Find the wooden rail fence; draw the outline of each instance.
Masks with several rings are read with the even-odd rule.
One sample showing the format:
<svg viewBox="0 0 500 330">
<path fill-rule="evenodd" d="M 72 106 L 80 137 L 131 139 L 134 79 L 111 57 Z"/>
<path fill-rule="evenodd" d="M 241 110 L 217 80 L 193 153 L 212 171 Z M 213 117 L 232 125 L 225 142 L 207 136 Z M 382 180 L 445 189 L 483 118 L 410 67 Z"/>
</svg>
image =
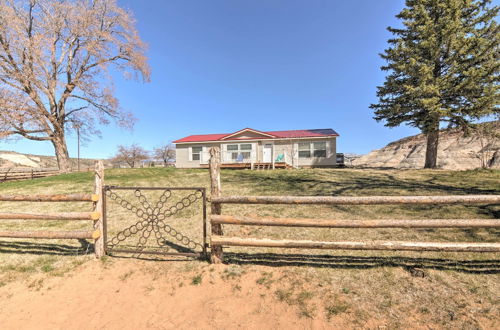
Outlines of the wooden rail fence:
<svg viewBox="0 0 500 330">
<path fill-rule="evenodd" d="M 221 196 L 220 177 L 220 164 L 217 156 L 218 148 L 211 148 L 210 173 L 212 189 L 211 203 L 212 207 L 211 224 L 211 261 L 215 263 L 223 262 L 223 246 L 271 247 L 282 248 L 331 249 L 356 250 L 391 250 L 414 251 L 492 252 L 500 252 L 500 243 L 454 242 L 372 241 L 368 240 L 360 241 L 334 241 L 330 242 L 303 240 L 227 237 L 223 235 L 222 225 L 274 226 L 291 227 L 346 228 L 476 228 L 480 227 L 489 228 L 500 228 L 500 219 L 425 219 L 421 220 L 403 219 L 354 220 L 344 219 L 324 219 L 253 217 L 221 215 L 222 204 L 281 204 L 304 205 L 371 205 L 394 204 L 432 205 L 443 204 L 500 204 L 500 195 L 461 195 L 439 196 L 377 196 L 359 197 L 337 196 Z"/>
<path fill-rule="evenodd" d="M 35 169 L 25 168 L 9 168 L 5 169 L 0 169 L 0 181 L 4 182 L 7 181 L 23 180 L 39 178 L 60 174 L 58 168 L 39 168 Z"/>
<path fill-rule="evenodd" d="M 95 253 L 98 258 L 104 255 L 102 203 L 102 190 L 104 183 L 104 169 L 102 161 L 97 161 L 95 167 L 95 171 L 94 194 L 88 194 L 83 193 L 71 194 L 33 195 L 0 195 L 0 202 L 88 202 L 92 203 L 93 212 L 69 212 L 47 213 L 37 213 L 33 212 L 23 213 L 8 213 L 0 212 L 0 220 L 30 220 L 34 221 L 47 220 L 76 221 L 93 221 L 93 228 L 85 231 L 22 231 L 0 230 L 0 237 L 9 238 L 26 238 L 49 239 L 90 239 L 94 240 L 95 246 Z"/>
<path fill-rule="evenodd" d="M 13 181 L 22 180 L 26 180 L 40 178 L 52 176 L 61 174 L 58 168 L 7 168 L 5 169 L 0 169 L 0 182 Z M 80 172 L 87 172 L 93 170 L 90 168 L 80 170 Z"/>
</svg>

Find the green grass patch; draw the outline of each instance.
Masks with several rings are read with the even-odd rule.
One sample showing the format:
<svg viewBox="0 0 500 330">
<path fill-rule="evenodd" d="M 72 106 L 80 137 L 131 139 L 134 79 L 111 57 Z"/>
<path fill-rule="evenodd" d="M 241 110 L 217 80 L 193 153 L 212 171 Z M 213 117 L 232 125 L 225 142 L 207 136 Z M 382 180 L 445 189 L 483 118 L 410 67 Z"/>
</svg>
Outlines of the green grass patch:
<svg viewBox="0 0 500 330">
<path fill-rule="evenodd" d="M 203 275 L 199 274 L 195 276 L 194 276 L 191 281 L 191 284 L 194 285 L 200 285 L 202 282 L 202 276 Z"/>
</svg>

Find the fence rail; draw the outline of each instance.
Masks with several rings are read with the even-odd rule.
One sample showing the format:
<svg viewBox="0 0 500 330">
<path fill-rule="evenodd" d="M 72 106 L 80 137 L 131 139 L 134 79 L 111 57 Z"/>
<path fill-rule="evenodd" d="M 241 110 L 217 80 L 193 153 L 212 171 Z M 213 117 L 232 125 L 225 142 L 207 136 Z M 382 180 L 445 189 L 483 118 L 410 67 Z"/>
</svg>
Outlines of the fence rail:
<svg viewBox="0 0 500 330">
<path fill-rule="evenodd" d="M 465 203 L 470 204 L 500 203 L 500 195 L 449 195 L 445 196 L 233 196 L 215 197 L 211 199 L 212 202 L 217 203 L 248 204 L 313 204 L 318 205 L 322 204 L 329 205 L 373 205 L 396 204 L 461 204 Z"/>
<path fill-rule="evenodd" d="M 402 205 L 481 204 L 500 204 L 500 195 L 459 195 L 437 196 L 221 196 L 219 150 L 216 146 L 210 150 L 211 157 L 210 162 L 212 216 L 210 220 L 212 232 L 210 243 L 211 249 L 211 259 L 213 263 L 223 262 L 223 246 L 271 247 L 280 248 L 331 249 L 356 250 L 390 250 L 413 251 L 491 252 L 500 252 L 500 243 L 494 242 L 433 242 L 379 241 L 368 240 L 358 241 L 333 241 L 329 242 L 304 240 L 228 237 L 223 235 L 222 225 L 274 226 L 289 227 L 336 228 L 480 228 L 500 228 L 500 219 L 384 219 L 366 220 L 290 218 L 253 217 L 221 215 L 222 204 L 274 204 L 297 205 L 382 205 L 393 204 Z"/>
<path fill-rule="evenodd" d="M 0 181 L 7 181 L 22 180 L 39 178 L 51 176 L 60 174 L 58 168 L 41 168 L 37 169 L 21 168 L 9 168 L 5 170 L 0 170 Z"/>
<path fill-rule="evenodd" d="M 4 169 L 0 169 L 0 182 L 21 180 L 25 180 L 53 176 L 61 174 L 58 168 L 8 168 Z M 91 171 L 91 168 L 81 169 L 80 172 L 86 172 Z"/>
<path fill-rule="evenodd" d="M 263 239 L 213 236 L 211 240 L 212 245 L 221 246 L 273 247 L 282 248 L 330 249 L 355 250 L 385 250 L 408 251 L 440 251 L 463 252 L 500 252 L 500 243 L 468 243 L 426 242 L 388 241 L 347 241 L 325 242 L 305 240 L 285 240 Z"/>
<path fill-rule="evenodd" d="M 268 217 L 264 218 L 218 215 L 215 215 L 211 217 L 211 222 L 215 224 L 251 225 L 262 226 L 308 227 L 325 228 L 470 228 L 479 227 L 483 228 L 500 227 L 500 219 L 423 219 L 419 220 L 411 219 L 383 219 L 371 220 L 321 219 L 299 218 L 272 218 Z"/>
<path fill-rule="evenodd" d="M 37 213 L 0 213 L 0 219 L 3 220 L 97 220 L 101 217 L 99 212 L 61 212 L 59 213 L 47 213 L 43 214 Z"/>
<path fill-rule="evenodd" d="M 74 221 L 93 221 L 93 227 L 91 230 L 59 231 L 46 231 L 26 230 L 20 231 L 6 230 L 0 231 L 0 237 L 7 238 L 25 238 L 48 239 L 92 239 L 95 241 L 94 250 L 97 257 L 104 255 L 103 230 L 102 193 L 104 182 L 104 170 L 102 162 L 98 161 L 95 166 L 95 181 L 93 194 L 78 193 L 72 194 L 32 195 L 0 195 L 0 202 L 92 202 L 93 212 L 64 212 L 38 213 L 0 212 L 0 220 L 51 220 Z"/>
<path fill-rule="evenodd" d="M 37 202 L 97 202 L 99 198 L 99 194 L 91 194 L 77 193 L 75 194 L 63 194 L 41 195 L 0 195 L 0 201 L 9 201 L 16 202 L 14 201 Z"/>
<path fill-rule="evenodd" d="M 27 238 L 50 239 L 98 239 L 101 234 L 99 231 L 0 231 L 0 237 L 9 238 Z"/>
</svg>

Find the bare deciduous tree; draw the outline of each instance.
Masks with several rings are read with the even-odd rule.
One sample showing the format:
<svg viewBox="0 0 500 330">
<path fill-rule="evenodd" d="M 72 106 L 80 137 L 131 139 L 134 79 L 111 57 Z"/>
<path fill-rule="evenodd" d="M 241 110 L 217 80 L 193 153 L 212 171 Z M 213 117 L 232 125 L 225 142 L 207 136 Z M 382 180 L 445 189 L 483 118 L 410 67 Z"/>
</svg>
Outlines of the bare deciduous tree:
<svg viewBox="0 0 500 330">
<path fill-rule="evenodd" d="M 141 147 L 137 144 L 133 144 L 130 146 L 124 146 L 122 145 L 118 146 L 118 150 L 116 155 L 112 159 L 113 162 L 124 162 L 128 164 L 131 168 L 135 168 L 136 163 L 149 158 L 149 153 L 145 149 Z"/>
<path fill-rule="evenodd" d="M 163 161 L 165 166 L 167 166 L 169 162 L 171 162 L 175 160 L 176 156 L 176 152 L 175 147 L 173 144 L 169 143 L 170 144 L 166 144 L 154 149 L 154 155 L 155 159 L 161 160 Z"/>
<path fill-rule="evenodd" d="M 0 0 L 0 137 L 18 136 L 37 141 L 49 141 L 53 144 L 60 170 L 66 173 L 70 168 L 66 139 L 67 130 L 73 129 L 75 123 L 80 124 L 80 132 L 89 135 L 99 134 L 95 124 L 108 124 L 110 119 L 124 127 L 132 127 L 134 120 L 131 114 L 120 109 L 117 99 L 113 96 L 108 69 L 114 68 L 124 73 L 127 78 L 135 73 L 135 77 L 141 76 L 144 81 L 149 80 L 149 68 L 145 54 L 145 46 L 138 36 L 131 14 L 118 6 L 115 0 Z"/>
</svg>

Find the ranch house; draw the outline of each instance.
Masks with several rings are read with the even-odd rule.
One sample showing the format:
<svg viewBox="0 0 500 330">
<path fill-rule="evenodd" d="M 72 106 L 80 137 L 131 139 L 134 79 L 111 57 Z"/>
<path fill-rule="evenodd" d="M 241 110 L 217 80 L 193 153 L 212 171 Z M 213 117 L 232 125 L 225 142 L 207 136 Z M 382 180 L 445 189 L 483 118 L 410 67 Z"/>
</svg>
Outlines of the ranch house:
<svg viewBox="0 0 500 330">
<path fill-rule="evenodd" d="M 304 130 L 270 131 L 264 132 L 249 128 L 246 128 L 233 133 L 221 134 L 193 135 L 182 138 L 173 142 L 176 146 L 176 168 L 196 168 L 208 166 L 210 148 L 216 146 L 220 147 L 222 167 L 231 168 L 244 168 L 259 169 L 313 167 L 333 167 L 337 166 L 336 153 L 336 138 L 340 135 L 332 129 L 310 129 Z"/>
</svg>

